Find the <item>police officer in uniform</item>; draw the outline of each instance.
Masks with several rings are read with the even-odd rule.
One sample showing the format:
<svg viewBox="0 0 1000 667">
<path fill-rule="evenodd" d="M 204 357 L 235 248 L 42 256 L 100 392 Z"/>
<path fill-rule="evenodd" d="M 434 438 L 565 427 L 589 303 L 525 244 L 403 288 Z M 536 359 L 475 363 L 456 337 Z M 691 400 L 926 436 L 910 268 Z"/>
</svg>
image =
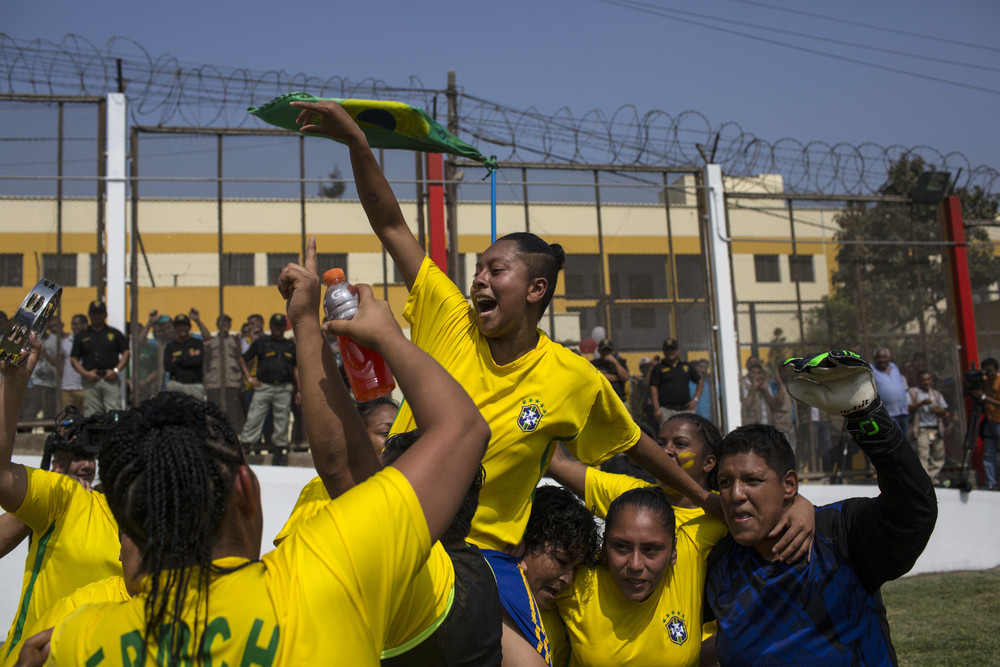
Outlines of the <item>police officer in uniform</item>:
<svg viewBox="0 0 1000 667">
<path fill-rule="evenodd" d="M 190 336 L 191 326 L 190 318 L 184 314 L 178 314 L 173 320 L 175 339 L 164 346 L 163 353 L 163 367 L 168 376 L 166 387 L 167 391 L 178 391 L 192 396 L 200 400 L 205 400 L 205 388 L 203 382 L 203 340 Z"/>
<path fill-rule="evenodd" d="M 244 378 L 253 386 L 254 392 L 240 439 L 246 449 L 255 445 L 260 441 L 263 424 L 269 409 L 273 410 L 274 430 L 272 438 L 275 465 L 282 465 L 289 441 L 288 430 L 292 400 L 299 400 L 296 362 L 294 341 L 284 338 L 287 322 L 285 315 L 275 313 L 270 319 L 270 335 L 260 337 L 253 341 L 239 361 Z M 256 358 L 258 375 L 252 377 L 247 363 Z"/>
<path fill-rule="evenodd" d="M 75 338 L 70 354 L 72 367 L 81 375 L 84 399 L 84 415 L 89 416 L 97 412 L 105 412 L 123 408 L 120 374 L 128 363 L 129 357 L 128 341 L 121 332 L 106 324 L 107 310 L 103 301 L 90 302 L 88 312 L 90 323 L 86 330 Z"/>
</svg>

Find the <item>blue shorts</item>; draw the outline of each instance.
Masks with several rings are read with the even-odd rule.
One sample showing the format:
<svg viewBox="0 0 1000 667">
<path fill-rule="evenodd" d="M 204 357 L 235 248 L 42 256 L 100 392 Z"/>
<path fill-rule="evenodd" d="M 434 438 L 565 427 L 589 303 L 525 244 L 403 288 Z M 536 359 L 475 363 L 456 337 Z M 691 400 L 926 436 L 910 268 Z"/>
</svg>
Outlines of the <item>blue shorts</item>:
<svg viewBox="0 0 1000 667">
<path fill-rule="evenodd" d="M 493 571 L 502 605 L 527 641 L 532 644 L 550 666 L 551 658 L 548 642 L 542 622 L 540 609 L 533 597 L 523 571 L 519 568 L 520 559 L 492 549 L 481 549 L 482 554 Z"/>
</svg>

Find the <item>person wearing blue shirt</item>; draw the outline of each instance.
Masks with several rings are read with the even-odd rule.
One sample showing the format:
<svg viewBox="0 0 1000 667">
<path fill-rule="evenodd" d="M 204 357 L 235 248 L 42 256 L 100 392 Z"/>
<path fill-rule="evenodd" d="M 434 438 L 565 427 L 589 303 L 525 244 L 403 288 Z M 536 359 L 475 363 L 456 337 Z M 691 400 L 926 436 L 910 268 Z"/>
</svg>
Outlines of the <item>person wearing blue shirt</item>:
<svg viewBox="0 0 1000 667">
<path fill-rule="evenodd" d="M 908 385 L 906 380 L 895 363 L 891 362 L 892 356 L 890 350 L 885 347 L 880 347 L 874 351 L 874 360 L 873 375 L 880 398 L 889 415 L 899 428 L 905 439 L 909 429 L 909 412 Z"/>
</svg>

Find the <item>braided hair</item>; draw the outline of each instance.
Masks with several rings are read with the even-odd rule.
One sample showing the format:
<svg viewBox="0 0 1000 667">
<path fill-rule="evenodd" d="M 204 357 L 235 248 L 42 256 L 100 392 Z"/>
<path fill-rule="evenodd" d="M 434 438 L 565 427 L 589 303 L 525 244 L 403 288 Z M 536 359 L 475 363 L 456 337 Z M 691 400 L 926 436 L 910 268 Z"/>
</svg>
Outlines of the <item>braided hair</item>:
<svg viewBox="0 0 1000 667">
<path fill-rule="evenodd" d="M 145 646 L 160 644 L 159 651 L 170 654 L 168 664 L 178 664 L 186 654 L 188 639 L 196 647 L 208 621 L 208 595 L 210 575 L 231 571 L 211 565 L 214 539 L 224 517 L 236 470 L 246 462 L 242 447 L 225 414 L 216 405 L 176 392 L 163 392 L 122 415 L 99 455 L 100 474 L 108 504 L 121 530 L 136 543 L 142 555 L 141 571 L 150 579 L 145 605 Z M 197 592 L 193 638 L 182 619 L 187 588 L 194 586 Z M 201 654 L 195 647 L 187 658 Z"/>
</svg>

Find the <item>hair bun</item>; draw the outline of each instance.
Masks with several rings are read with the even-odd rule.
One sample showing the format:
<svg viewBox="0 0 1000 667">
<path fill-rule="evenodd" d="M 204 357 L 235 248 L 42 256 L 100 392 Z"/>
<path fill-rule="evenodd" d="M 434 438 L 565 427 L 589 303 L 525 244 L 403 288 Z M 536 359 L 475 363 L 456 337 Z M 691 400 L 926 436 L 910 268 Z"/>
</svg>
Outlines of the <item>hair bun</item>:
<svg viewBox="0 0 1000 667">
<path fill-rule="evenodd" d="M 565 258 L 566 254 L 565 251 L 561 245 L 557 243 L 552 243 L 550 246 L 557 265 L 557 271 L 563 269 L 565 262 Z"/>
</svg>

